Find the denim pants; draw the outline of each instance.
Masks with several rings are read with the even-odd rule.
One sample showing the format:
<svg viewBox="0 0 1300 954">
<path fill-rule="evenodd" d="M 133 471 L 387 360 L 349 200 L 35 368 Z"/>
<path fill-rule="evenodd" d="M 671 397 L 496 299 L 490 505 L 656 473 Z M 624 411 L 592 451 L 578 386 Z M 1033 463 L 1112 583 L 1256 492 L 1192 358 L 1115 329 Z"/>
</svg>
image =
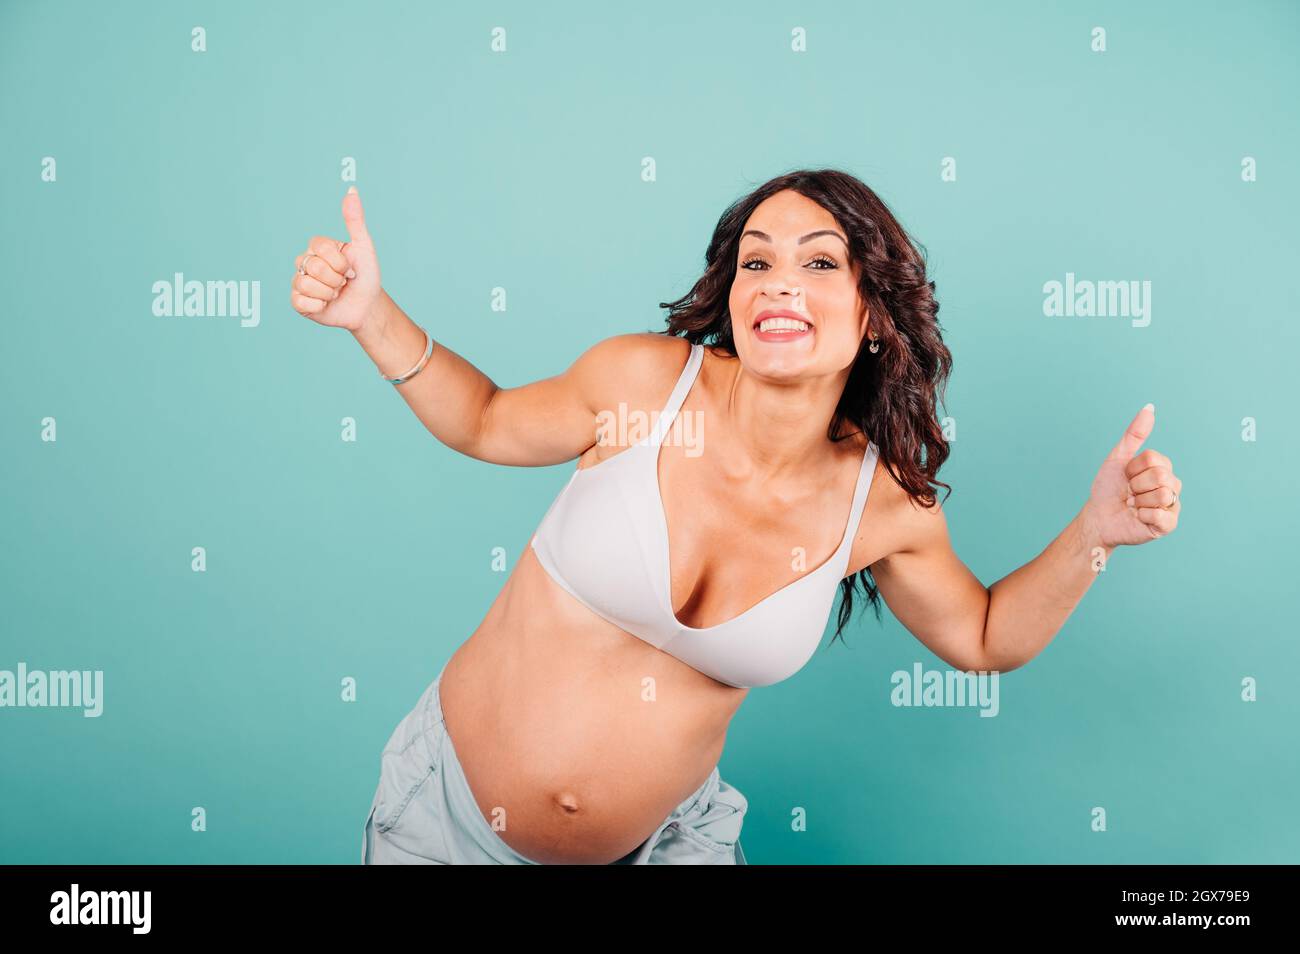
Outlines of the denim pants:
<svg viewBox="0 0 1300 954">
<path fill-rule="evenodd" d="M 362 864 L 539 864 L 514 850 L 498 835 L 478 807 L 447 732 L 439 700 L 440 672 L 408 715 L 398 725 L 381 753 L 381 775 L 362 834 Z M 716 765 L 705 782 L 670 813 L 644 842 L 613 864 L 746 864 L 739 838 L 748 799 L 738 790 L 721 779 Z"/>
</svg>

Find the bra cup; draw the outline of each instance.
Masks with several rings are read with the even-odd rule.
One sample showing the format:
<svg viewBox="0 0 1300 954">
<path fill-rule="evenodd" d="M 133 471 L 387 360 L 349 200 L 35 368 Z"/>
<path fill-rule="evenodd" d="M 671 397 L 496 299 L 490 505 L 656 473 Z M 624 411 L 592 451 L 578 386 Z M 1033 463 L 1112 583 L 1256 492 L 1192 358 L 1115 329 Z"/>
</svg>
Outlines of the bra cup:
<svg viewBox="0 0 1300 954">
<path fill-rule="evenodd" d="M 684 629 L 663 647 L 665 651 L 698 670 L 724 683 L 740 688 L 751 688 L 775 684 L 792 676 L 806 665 L 820 644 L 828 622 L 828 615 L 822 615 L 822 607 L 833 607 L 835 584 L 826 585 L 830 564 L 826 564 L 736 617 L 705 630 Z"/>
<path fill-rule="evenodd" d="M 592 611 L 661 649 L 673 633 L 655 634 L 661 623 L 660 603 L 652 586 L 647 588 L 647 568 L 656 566 L 654 527 L 636 516 L 638 507 L 645 507 L 627 480 L 619 479 L 618 458 L 639 453 L 635 446 L 593 467 L 579 471 L 552 505 L 531 543 L 540 563 L 558 584 Z"/>
</svg>

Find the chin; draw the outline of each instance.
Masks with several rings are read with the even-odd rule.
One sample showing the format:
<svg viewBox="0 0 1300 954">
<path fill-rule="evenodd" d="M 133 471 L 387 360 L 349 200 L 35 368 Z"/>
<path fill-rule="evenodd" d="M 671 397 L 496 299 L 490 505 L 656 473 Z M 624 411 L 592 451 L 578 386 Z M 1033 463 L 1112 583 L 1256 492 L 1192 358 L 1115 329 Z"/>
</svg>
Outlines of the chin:
<svg viewBox="0 0 1300 954">
<path fill-rule="evenodd" d="M 792 380 L 806 376 L 813 363 L 813 356 L 808 350 L 801 348 L 797 350 L 780 345 L 773 347 L 756 346 L 748 342 L 743 353 L 738 352 L 746 371 L 766 378 Z"/>
</svg>

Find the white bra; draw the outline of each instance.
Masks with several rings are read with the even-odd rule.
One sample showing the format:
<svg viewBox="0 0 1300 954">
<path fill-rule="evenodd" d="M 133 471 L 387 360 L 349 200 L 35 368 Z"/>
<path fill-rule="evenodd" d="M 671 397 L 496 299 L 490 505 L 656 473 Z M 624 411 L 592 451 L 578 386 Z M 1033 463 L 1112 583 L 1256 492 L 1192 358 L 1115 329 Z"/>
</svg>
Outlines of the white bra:
<svg viewBox="0 0 1300 954">
<path fill-rule="evenodd" d="M 680 623 L 672 610 L 668 530 L 657 474 L 660 447 L 695 380 L 703 360 L 703 345 L 693 345 L 686 365 L 652 432 L 644 439 L 596 465 L 577 469 L 547 510 L 530 543 L 544 569 L 564 589 L 599 616 L 722 683 L 741 689 L 774 684 L 798 672 L 813 655 L 824 634 L 839 582 L 846 576 L 854 538 L 868 494 L 879 449 L 870 440 L 863 457 L 843 539 L 828 560 L 733 618 L 711 627 L 695 628 Z"/>
</svg>

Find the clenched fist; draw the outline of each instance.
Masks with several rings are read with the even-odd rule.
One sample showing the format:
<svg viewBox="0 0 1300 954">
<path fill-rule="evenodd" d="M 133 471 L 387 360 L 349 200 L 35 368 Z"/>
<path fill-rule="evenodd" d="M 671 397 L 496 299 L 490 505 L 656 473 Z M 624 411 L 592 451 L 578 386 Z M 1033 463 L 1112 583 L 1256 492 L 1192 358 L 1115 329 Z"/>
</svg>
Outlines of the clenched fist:
<svg viewBox="0 0 1300 954">
<path fill-rule="evenodd" d="M 363 326 L 382 295 L 380 272 L 374 245 L 366 228 L 362 204 L 354 186 L 343 197 L 342 213 L 350 239 L 345 243 L 326 236 L 313 236 L 306 251 L 295 260 L 298 271 L 291 285 L 291 305 L 295 311 L 323 325 L 357 331 Z"/>
</svg>

